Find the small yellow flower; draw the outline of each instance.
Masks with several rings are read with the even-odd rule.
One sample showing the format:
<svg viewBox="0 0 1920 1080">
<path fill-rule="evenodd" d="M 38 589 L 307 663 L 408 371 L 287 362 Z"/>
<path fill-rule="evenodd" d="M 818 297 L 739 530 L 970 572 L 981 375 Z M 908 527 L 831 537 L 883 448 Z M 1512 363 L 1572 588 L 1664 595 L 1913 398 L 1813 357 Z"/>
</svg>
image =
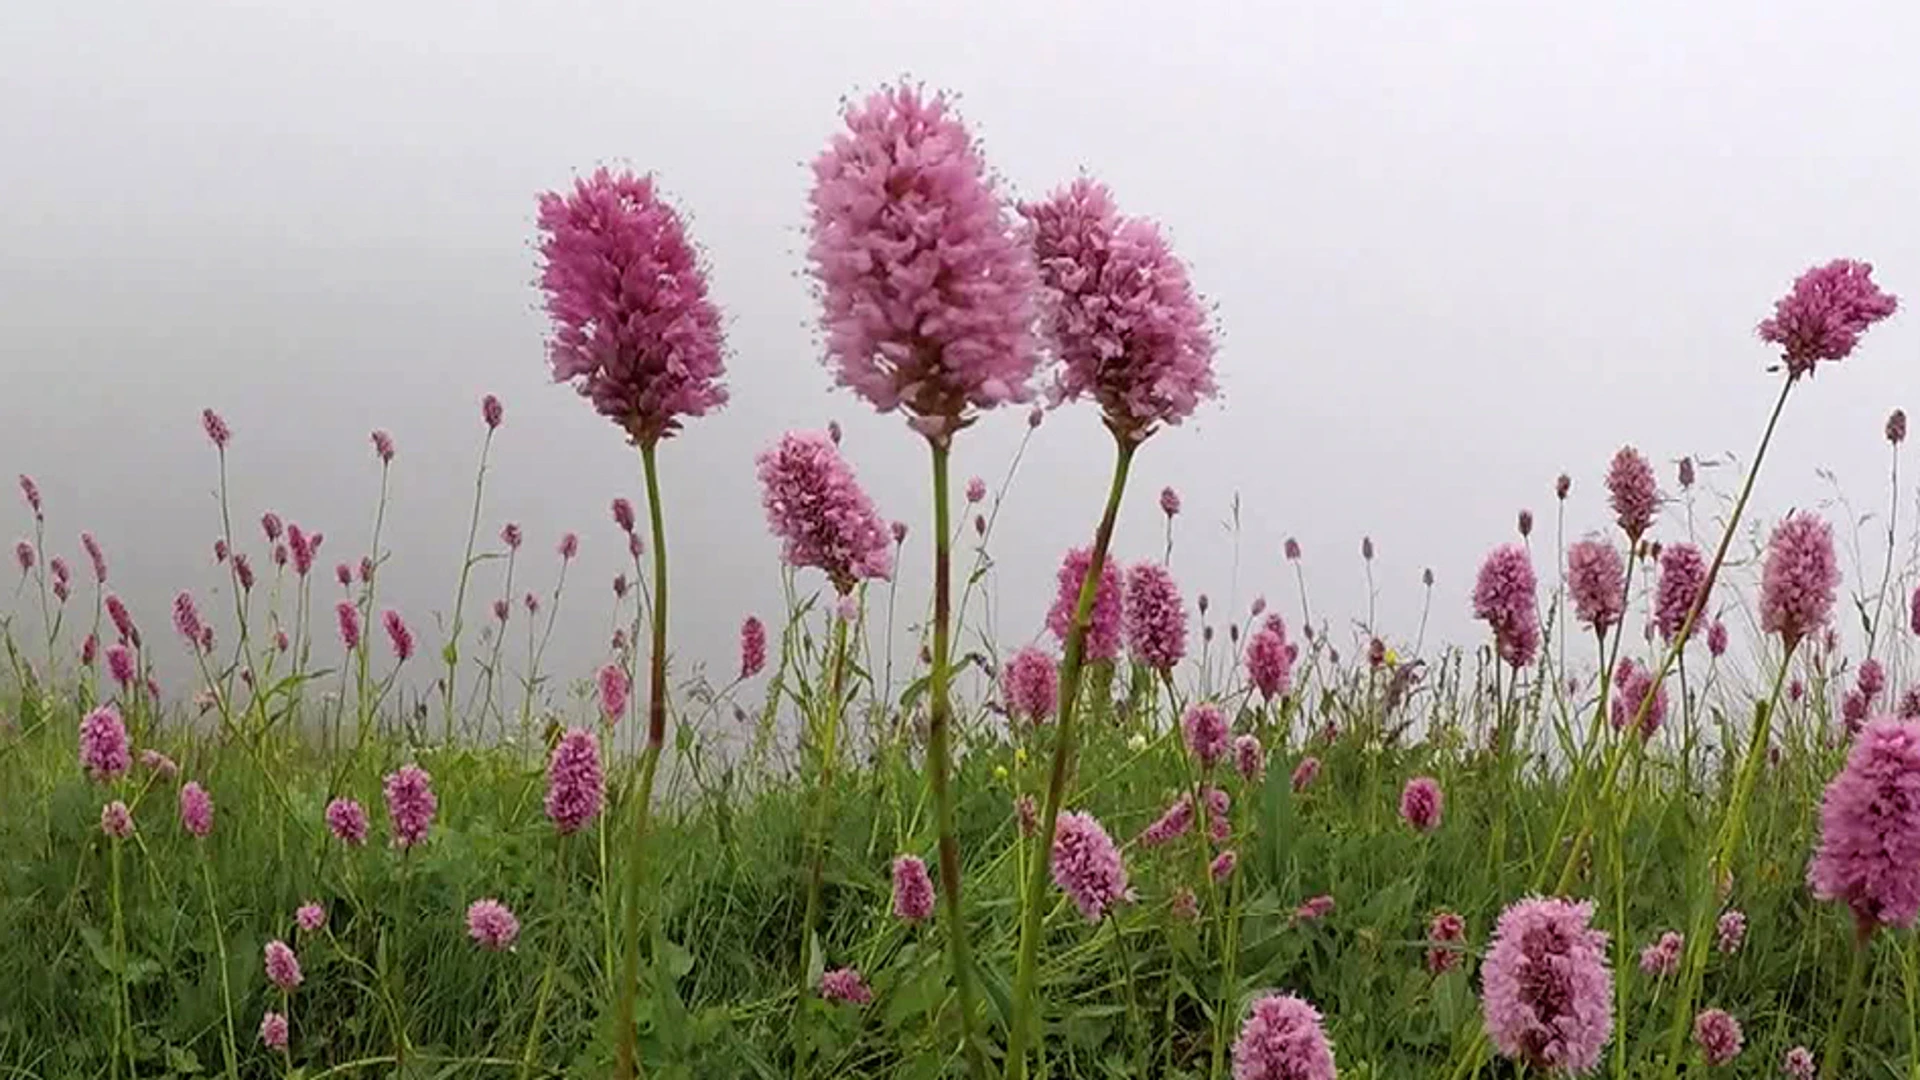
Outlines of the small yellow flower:
<svg viewBox="0 0 1920 1080">
<path fill-rule="evenodd" d="M 1009 776 L 1009 771 L 1005 765 L 995 766 L 994 773 L 995 778 L 1002 781 L 1007 780 Z"/>
<path fill-rule="evenodd" d="M 1385 664 L 1390 667 L 1397 666 L 1398 660 L 1396 651 L 1390 648 L 1385 652 Z"/>
<path fill-rule="evenodd" d="M 1027 751 L 1024 747 L 1016 748 L 1015 757 L 1016 764 L 1022 765 L 1026 764 L 1028 757 Z"/>
</svg>

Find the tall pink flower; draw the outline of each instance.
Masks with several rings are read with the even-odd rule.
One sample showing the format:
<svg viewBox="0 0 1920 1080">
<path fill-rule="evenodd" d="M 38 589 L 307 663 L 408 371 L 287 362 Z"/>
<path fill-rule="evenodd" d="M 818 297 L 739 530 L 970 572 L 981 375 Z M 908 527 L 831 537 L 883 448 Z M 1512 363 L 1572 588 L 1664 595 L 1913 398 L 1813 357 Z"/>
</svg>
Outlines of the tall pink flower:
<svg viewBox="0 0 1920 1080">
<path fill-rule="evenodd" d="M 1158 671 L 1170 671 L 1185 656 L 1187 624 L 1179 589 L 1168 570 L 1160 564 L 1143 561 L 1126 572 L 1125 616 L 1129 649 L 1136 661 Z"/>
<path fill-rule="evenodd" d="M 329 802 L 325 809 L 325 819 L 330 832 L 339 840 L 349 846 L 356 847 L 365 844 L 369 831 L 368 815 L 360 803 L 350 798 L 336 797 Z"/>
<path fill-rule="evenodd" d="M 1014 234 L 1013 222 L 995 191 L 979 148 L 944 96 L 901 84 L 875 93 L 844 110 L 845 129 L 814 162 L 808 266 L 822 302 L 821 326 L 838 384 L 852 389 L 881 412 L 905 409 L 917 430 L 932 438 L 949 438 L 977 411 L 1027 399 L 1036 358 L 1032 330 L 1035 274 L 1030 255 Z"/>
<path fill-rule="evenodd" d="M 124 645 L 116 643 L 106 649 L 107 669 L 114 682 L 124 691 L 135 678 L 135 662 L 131 651 Z"/>
<path fill-rule="evenodd" d="M 1486 1029 L 1500 1054 L 1538 1069 L 1584 1075 L 1596 1068 L 1613 1027 L 1613 985 L 1606 952 L 1607 934 L 1591 928 L 1592 904 L 1534 897 L 1512 904 L 1499 918 L 1483 968 L 1483 1004 Z"/>
<path fill-rule="evenodd" d="M 96 584 L 104 584 L 107 579 L 107 564 L 102 548 L 94 536 L 89 532 L 81 532 L 80 541 L 90 561 Z"/>
<path fill-rule="evenodd" d="M 888 530 L 847 464 L 826 434 L 792 430 L 755 460 L 770 531 L 783 542 L 783 560 L 791 567 L 823 570 L 840 593 L 847 593 L 862 580 L 886 578 L 891 573 L 892 557 Z"/>
<path fill-rule="evenodd" d="M 633 505 L 629 500 L 623 497 L 617 497 L 612 500 L 611 507 L 611 515 L 618 528 L 624 533 L 630 534 L 634 532 L 636 527 L 636 520 Z"/>
<path fill-rule="evenodd" d="M 1829 523 L 1810 512 L 1791 514 L 1775 528 L 1770 539 L 1762 573 L 1761 618 L 1763 632 L 1779 634 L 1790 651 L 1803 637 L 1826 626 L 1841 578 Z"/>
<path fill-rule="evenodd" d="M 1057 665 L 1053 657 L 1038 646 L 1029 645 L 1020 649 L 1006 663 L 1000 679 L 1008 710 L 1014 716 L 1036 724 L 1046 722 L 1053 713 L 1058 695 Z"/>
<path fill-rule="evenodd" d="M 1717 950 L 1724 954 L 1731 954 L 1739 951 L 1743 944 L 1747 930 L 1747 920 L 1744 913 L 1736 909 L 1730 909 L 1722 914 L 1717 921 L 1715 942 Z"/>
<path fill-rule="evenodd" d="M 25 473 L 18 474 L 18 484 L 24 500 L 37 521 L 44 518 L 41 492 L 33 478 Z"/>
<path fill-rule="evenodd" d="M 1693 1029 L 1694 1041 L 1701 1051 L 1706 1065 L 1715 1067 L 1730 1063 L 1739 1055 L 1743 1047 L 1743 1034 L 1738 1021 L 1722 1009 L 1707 1009 L 1697 1015 Z"/>
<path fill-rule="evenodd" d="M 1163 513 L 1169 518 L 1177 516 L 1180 512 L 1182 505 L 1179 493 L 1171 485 L 1162 489 L 1159 496 L 1159 505 Z"/>
<path fill-rule="evenodd" d="M 1684 952 L 1684 936 L 1677 932 L 1667 930 L 1654 943 L 1642 948 L 1638 966 L 1643 974 L 1657 978 L 1671 976 L 1677 972 Z"/>
<path fill-rule="evenodd" d="M 1105 186 L 1082 176 L 1039 202 L 1022 204 L 1043 286 L 1043 325 L 1062 364 L 1053 395 L 1057 402 L 1092 396 L 1115 434 L 1138 441 L 1162 425 L 1177 425 L 1217 392 L 1212 366 L 1215 349 L 1207 306 L 1193 290 L 1185 264 L 1173 253 L 1156 223 L 1121 216 Z"/>
<path fill-rule="evenodd" d="M 821 998 L 826 1001 L 862 1006 L 870 1004 L 873 999 L 873 994 L 858 970 L 844 967 L 824 972 L 821 977 L 819 990 Z"/>
<path fill-rule="evenodd" d="M 740 647 L 741 659 L 740 678 L 745 679 L 757 674 L 764 668 L 767 657 L 767 639 L 764 625 L 758 617 L 750 616 L 743 621 L 740 631 Z"/>
<path fill-rule="evenodd" d="M 1118 849 L 1100 822 L 1089 813 L 1069 811 L 1059 814 L 1050 859 L 1053 880 L 1074 902 L 1084 917 L 1091 922 L 1097 921 L 1114 905 L 1131 899 L 1127 872 Z"/>
<path fill-rule="evenodd" d="M 631 685 L 625 670 L 618 663 L 608 663 L 601 668 L 596 679 L 602 717 L 609 723 L 617 723 L 626 711 Z"/>
<path fill-rule="evenodd" d="M 198 839 L 205 839 L 212 831 L 214 820 L 214 807 L 211 797 L 198 782 L 190 781 L 181 787 L 178 798 L 178 810 L 181 823 L 186 832 Z"/>
<path fill-rule="evenodd" d="M 1882 925 L 1908 927 L 1920 913 L 1920 722 L 1882 718 L 1867 724 L 1856 737 L 1844 768 L 1827 786 L 1820 814 L 1820 840 L 1806 876 L 1816 899 L 1845 903 L 1852 911 L 1863 935 Z"/>
<path fill-rule="evenodd" d="M 1290 786 L 1295 793 L 1304 792 L 1317 778 L 1323 765 L 1317 757 L 1309 755 L 1300 759 L 1290 777 Z"/>
<path fill-rule="evenodd" d="M 341 642 L 346 652 L 352 652 L 358 649 L 361 639 L 361 630 L 358 610 L 352 602 L 345 600 L 336 603 L 336 614 Z"/>
<path fill-rule="evenodd" d="M 191 648 L 199 648 L 205 634 L 206 627 L 203 623 L 195 602 L 190 592 L 182 591 L 176 596 L 173 611 L 176 630 Z"/>
<path fill-rule="evenodd" d="M 1187 707 L 1181 718 L 1182 735 L 1186 747 L 1203 769 L 1210 769 L 1221 760 L 1228 747 L 1230 734 L 1225 716 L 1218 706 L 1210 702 L 1200 702 Z"/>
<path fill-rule="evenodd" d="M 469 935 L 478 946 L 489 951 L 503 951 L 511 948 L 520 930 L 519 921 L 506 905 L 493 898 L 475 900 L 468 908 L 466 919 Z"/>
<path fill-rule="evenodd" d="M 1636 543 L 1650 526 L 1661 501 L 1651 464 L 1631 445 L 1620 449 L 1612 459 L 1606 481 L 1617 523 L 1628 536 L 1630 543 Z"/>
<path fill-rule="evenodd" d="M 502 403 L 496 395 L 490 393 L 483 396 L 481 403 L 481 410 L 483 421 L 490 432 L 499 428 L 503 422 L 504 416 L 504 408 Z"/>
<path fill-rule="evenodd" d="M 1119 572 L 1111 558 L 1103 562 L 1089 619 L 1089 627 L 1084 640 L 1084 657 L 1090 661 L 1113 660 L 1117 654 L 1121 640 L 1124 606 Z M 1063 643 L 1067 640 L 1077 608 L 1080 593 L 1091 563 L 1091 549 L 1075 548 L 1068 552 L 1056 576 L 1056 597 L 1047 617 L 1047 626 Z"/>
<path fill-rule="evenodd" d="M 1660 569 L 1655 602 L 1655 620 L 1663 639 L 1670 641 L 1679 634 L 1696 604 L 1702 608 L 1704 619 L 1705 593 L 1709 587 L 1707 560 L 1699 548 L 1690 543 L 1677 543 L 1664 547 L 1660 556 Z"/>
<path fill-rule="evenodd" d="M 283 1012 L 268 1010 L 263 1015 L 258 1035 L 262 1044 L 272 1051 L 286 1051 L 289 1041 L 289 1021 Z"/>
<path fill-rule="evenodd" d="M 285 942 L 277 939 L 268 942 L 264 948 L 264 968 L 269 981 L 283 992 L 291 992 L 299 987 L 303 981 L 303 973 L 296 954 Z"/>
<path fill-rule="evenodd" d="M 1624 614 L 1625 598 L 1624 564 L 1618 548 L 1597 537 L 1589 537 L 1570 544 L 1567 553 L 1567 581 L 1578 618 L 1600 635 L 1617 624 Z"/>
<path fill-rule="evenodd" d="M 1400 812 L 1404 821 L 1417 832 L 1429 833 L 1437 829 L 1440 823 L 1444 804 L 1444 795 L 1437 780 L 1431 777 L 1421 776 L 1409 780 L 1403 789 L 1400 804 Z"/>
<path fill-rule="evenodd" d="M 89 712 L 79 724 L 79 762 L 91 780 L 102 783 L 117 780 L 131 768 L 132 761 L 126 728 L 117 709 L 110 705 L 103 705 Z"/>
<path fill-rule="evenodd" d="M 720 312 L 708 297 L 707 273 L 678 213 L 661 197 L 651 178 L 600 169 L 576 182 L 571 194 L 551 192 L 539 196 L 541 286 L 554 331 L 547 350 L 555 381 L 572 381 L 579 393 L 642 445 L 673 435 L 686 418 L 700 417 L 725 405 L 728 395 L 720 380 L 724 372 Z"/>
<path fill-rule="evenodd" d="M 1330 1043 L 1322 1027 L 1322 1015 L 1307 1001 L 1289 994 L 1271 994 L 1255 1000 L 1232 1047 L 1232 1080 L 1335 1080 L 1337 1071 Z"/>
<path fill-rule="evenodd" d="M 417 845 L 425 839 L 437 809 L 437 798 L 431 788 L 431 775 L 416 765 L 407 764 L 385 778 L 383 785 L 395 846 L 405 849 Z"/>
<path fill-rule="evenodd" d="M 201 417 L 204 431 L 211 442 L 213 442 L 217 449 L 224 450 L 231 437 L 231 431 L 223 417 L 211 408 L 204 408 Z"/>
<path fill-rule="evenodd" d="M 569 835 L 578 831 L 597 817 L 602 809 L 604 797 L 604 780 L 597 741 L 591 732 L 576 727 L 567 731 L 556 744 L 550 756 L 548 771 L 548 786 L 544 802 L 545 811 L 560 835 Z"/>
<path fill-rule="evenodd" d="M 1708 628 L 1707 637 L 1708 648 L 1711 656 L 1716 658 L 1724 655 L 1729 643 L 1729 631 L 1722 620 L 1715 619 Z"/>
<path fill-rule="evenodd" d="M 916 856 L 903 854 L 897 857 L 892 864 L 893 910 L 896 917 L 909 922 L 919 922 L 930 918 L 933 912 L 934 896 L 933 887 L 925 862 Z"/>
<path fill-rule="evenodd" d="M 391 435 L 384 430 L 376 429 L 370 434 L 371 442 L 376 455 L 383 464 L 390 464 L 395 454 L 395 447 Z"/>
<path fill-rule="evenodd" d="M 1897 311 L 1897 298 L 1880 290 L 1871 280 L 1872 266 L 1866 262 L 1840 259 L 1809 269 L 1796 279 L 1790 292 L 1776 302 L 1773 315 L 1758 325 L 1760 339 L 1779 346 L 1791 380 L 1812 374 L 1818 362 L 1843 360 L 1856 348 L 1860 334 Z"/>
<path fill-rule="evenodd" d="M 1518 545 L 1506 544 L 1491 551 L 1480 568 L 1473 597 L 1475 616 L 1489 624 L 1494 634 L 1501 657 L 1516 668 L 1527 666 L 1534 658 L 1539 644 L 1539 631 L 1535 575 L 1526 551 Z"/>
<path fill-rule="evenodd" d="M 1183 793 L 1165 808 L 1160 816 L 1146 826 L 1138 837 L 1139 845 L 1150 848 L 1161 846 L 1183 835 L 1191 828 L 1194 818 L 1194 802 L 1190 793 Z"/>
<path fill-rule="evenodd" d="M 1281 628 L 1270 625 L 1255 632 L 1249 640 L 1246 655 L 1246 662 L 1249 678 L 1267 701 L 1284 696 L 1289 692 L 1293 655 Z"/>
<path fill-rule="evenodd" d="M 414 638 L 398 610 L 388 609 L 382 614 L 382 621 L 388 637 L 390 646 L 397 662 L 404 663 L 414 654 Z"/>
</svg>

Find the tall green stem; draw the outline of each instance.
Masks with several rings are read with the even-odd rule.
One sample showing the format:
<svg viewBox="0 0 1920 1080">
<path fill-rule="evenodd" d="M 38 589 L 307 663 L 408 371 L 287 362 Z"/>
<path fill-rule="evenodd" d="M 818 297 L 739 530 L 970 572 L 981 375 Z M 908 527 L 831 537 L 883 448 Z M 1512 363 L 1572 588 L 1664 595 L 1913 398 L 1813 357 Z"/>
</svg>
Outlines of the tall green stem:
<svg viewBox="0 0 1920 1080">
<path fill-rule="evenodd" d="M 948 483 L 949 444 L 947 435 L 930 437 L 933 476 L 935 571 L 927 765 L 936 812 L 938 836 L 938 860 L 950 958 L 958 1001 L 964 1054 L 974 1080 L 985 1077 L 985 1060 L 974 1036 L 974 994 L 970 945 L 963 919 L 960 865 L 951 777 L 950 624 L 951 606 L 951 546 Z"/>
<path fill-rule="evenodd" d="M 216 896 L 210 871 L 210 860 L 203 848 L 200 853 L 200 869 L 207 897 L 209 919 L 213 928 L 220 969 L 225 1028 L 224 1033 L 225 1040 L 223 1048 L 225 1055 L 229 1080 L 237 1080 L 237 1045 L 234 1028 L 228 957 L 225 945 L 223 925 L 219 917 Z"/>
<path fill-rule="evenodd" d="M 1085 640 L 1090 625 L 1091 613 L 1132 460 L 1139 444 L 1116 434 L 1116 458 L 1111 484 L 1065 645 L 1051 774 L 1035 848 L 1022 899 L 1022 916 L 1006 1075 L 1009 1080 L 1024 1080 L 1028 1073 L 1027 1049 L 1033 1038 L 1037 958 L 1048 863 L 1075 747 L 1075 714 L 1083 672 Z"/>
<path fill-rule="evenodd" d="M 1841 1010 L 1835 1024 L 1830 1028 L 1823 1058 L 1821 1074 L 1823 1080 L 1836 1080 L 1840 1075 L 1845 1046 L 1857 1019 L 1863 994 L 1864 978 L 1872 940 L 1869 932 L 1857 934 L 1851 954 L 1848 976 Z"/>
<path fill-rule="evenodd" d="M 656 464 L 656 440 L 640 442 L 653 543 L 654 566 L 649 717 L 646 747 L 642 754 L 640 785 L 635 795 L 634 828 L 629 847 L 624 915 L 625 953 L 617 1006 L 616 1078 L 631 1080 L 639 1074 L 635 1018 L 640 952 L 639 920 L 644 847 L 650 822 L 650 810 L 658 763 L 664 741 L 666 717 L 667 560 L 662 507 Z"/>
<path fill-rule="evenodd" d="M 442 655 L 447 669 L 443 681 L 443 737 L 445 742 L 452 742 L 454 705 L 458 658 L 458 643 L 463 627 L 464 599 L 474 561 L 473 553 L 481 510 L 484 482 L 494 429 L 490 426 L 485 440 L 475 482 L 469 529 L 447 642 Z"/>
<path fill-rule="evenodd" d="M 837 730 L 841 711 L 848 621 L 835 612 L 832 616 L 834 624 L 828 699 L 817 749 L 819 757 L 815 815 L 810 832 L 810 864 L 800 948 L 800 984 L 796 1001 L 796 1037 L 800 1018 L 805 1015 L 810 974 L 813 966 L 814 934 L 817 921 L 824 868 L 826 823 L 829 819 L 834 765 L 837 758 Z M 806 1062 L 804 1043 L 796 1040 L 795 1076 L 802 1075 Z"/>
</svg>

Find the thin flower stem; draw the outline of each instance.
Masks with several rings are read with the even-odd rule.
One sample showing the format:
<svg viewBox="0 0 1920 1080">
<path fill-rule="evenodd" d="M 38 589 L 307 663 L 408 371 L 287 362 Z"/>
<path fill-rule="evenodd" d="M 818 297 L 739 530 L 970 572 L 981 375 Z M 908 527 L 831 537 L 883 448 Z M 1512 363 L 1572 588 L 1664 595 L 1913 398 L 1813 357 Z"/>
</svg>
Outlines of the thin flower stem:
<svg viewBox="0 0 1920 1080">
<path fill-rule="evenodd" d="M 1874 614 L 1868 628 L 1868 634 L 1864 656 L 1871 659 L 1878 638 L 1893 561 L 1896 544 L 1897 513 L 1900 497 L 1898 474 L 1898 460 L 1899 444 L 1894 442 L 1890 479 L 1889 512 L 1887 530 L 1887 550 L 1881 579 L 1876 595 Z"/>
<path fill-rule="evenodd" d="M 1065 646 L 1060 683 L 1053 759 L 1048 789 L 1035 845 L 1036 855 L 1029 870 L 1022 900 L 1022 917 L 1006 1072 L 1007 1080 L 1024 1080 L 1028 1074 L 1027 1048 L 1034 1034 L 1034 1003 L 1042 903 L 1046 885 L 1047 853 L 1051 851 L 1074 749 L 1074 723 L 1083 671 L 1085 642 L 1095 598 L 1131 464 L 1139 445 L 1116 433 L 1116 458 L 1110 489 L 1094 541 L 1086 576 L 1082 583 Z"/>
<path fill-rule="evenodd" d="M 811 855 L 800 947 L 800 983 L 796 996 L 795 1027 L 795 1076 L 803 1075 L 808 1056 L 805 1042 L 798 1038 L 800 1021 L 804 1018 L 814 956 L 814 934 L 818 916 L 826 847 L 825 836 L 831 803 L 834 764 L 838 755 L 837 732 L 842 702 L 848 621 L 834 612 L 829 615 L 834 624 L 828 701 L 821 725 L 815 815 L 810 832 Z"/>
<path fill-rule="evenodd" d="M 116 835 L 111 841 L 111 879 L 113 922 L 113 940 L 115 963 L 115 1048 L 110 1058 L 113 1064 L 111 1073 L 116 1079 L 120 1074 L 120 1055 L 125 1053 L 129 1077 L 133 1075 L 136 1069 L 131 1043 L 132 1038 L 130 1008 L 125 976 L 126 958 L 122 896 L 122 840 Z"/>
<path fill-rule="evenodd" d="M 469 529 L 447 642 L 443 652 L 446 668 L 443 691 L 443 739 L 450 744 L 453 734 L 453 706 L 459 656 L 458 643 L 463 629 L 464 601 L 471 571 L 475 563 L 473 552 L 476 540 L 489 454 L 495 429 L 490 426 L 484 442 L 475 482 Z"/>
<path fill-rule="evenodd" d="M 201 874 L 206 893 L 210 920 L 214 933 L 217 955 L 220 967 L 224 1022 L 224 1049 L 229 1080 L 237 1080 L 237 1042 L 235 1036 L 233 1007 L 228 962 L 223 926 L 219 917 L 216 896 L 210 870 L 210 858 L 202 847 L 199 858 Z"/>
<path fill-rule="evenodd" d="M 559 904 L 555 907 L 553 941 L 544 970 L 533 1016 L 521 1058 L 519 1076 L 521 1080 L 528 1080 L 534 1069 L 541 1035 L 544 1029 L 546 1010 L 560 953 L 565 943 L 561 914 L 566 911 L 567 889 L 567 875 L 565 855 L 566 837 L 560 836 L 556 843 L 555 878 Z"/>
<path fill-rule="evenodd" d="M 1862 998 L 1868 959 L 1872 941 L 1870 931 L 1855 934 L 1841 1009 L 1829 1030 L 1821 1070 L 1822 1080 L 1839 1080 L 1845 1046 L 1857 1019 Z"/>
</svg>

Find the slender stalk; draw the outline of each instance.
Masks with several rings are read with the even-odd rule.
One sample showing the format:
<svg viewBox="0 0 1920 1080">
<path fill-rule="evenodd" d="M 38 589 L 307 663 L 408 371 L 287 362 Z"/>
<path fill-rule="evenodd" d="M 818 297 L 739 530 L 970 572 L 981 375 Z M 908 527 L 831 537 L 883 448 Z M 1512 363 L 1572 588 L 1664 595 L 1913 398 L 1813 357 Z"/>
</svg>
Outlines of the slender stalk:
<svg viewBox="0 0 1920 1080">
<path fill-rule="evenodd" d="M 1897 513 L 1900 497 L 1898 474 L 1898 460 L 1899 444 L 1894 442 L 1890 481 L 1891 485 L 1887 531 L 1887 548 L 1882 577 L 1877 591 L 1873 617 L 1869 623 L 1865 657 L 1872 658 L 1877 639 L 1886 598 L 1896 544 Z"/>
<path fill-rule="evenodd" d="M 1075 746 L 1074 720 L 1083 673 L 1084 651 L 1093 605 L 1132 460 L 1139 445 L 1116 434 L 1116 458 L 1111 484 L 1065 645 L 1060 684 L 1052 768 L 1033 859 L 1022 896 L 1022 917 L 1006 1072 L 1007 1080 L 1023 1080 L 1028 1075 L 1027 1048 L 1034 1034 L 1034 996 L 1043 899 L 1045 893 L 1047 866 Z"/>
<path fill-rule="evenodd" d="M 361 601 L 365 630 L 355 651 L 357 724 L 363 731 L 368 721 L 368 683 L 371 643 L 374 634 L 376 579 L 380 576 L 379 567 L 381 562 L 380 543 L 389 492 L 390 466 L 382 464 L 380 500 L 377 508 L 369 557 L 373 571 L 364 583 L 364 594 Z"/>
<path fill-rule="evenodd" d="M 1835 1022 L 1830 1028 L 1823 1058 L 1821 1073 L 1823 1080 L 1836 1080 L 1840 1075 L 1845 1046 L 1859 1014 L 1871 941 L 1871 930 L 1857 933 L 1853 945 L 1842 1007 Z"/>
<path fill-rule="evenodd" d="M 225 945 L 223 925 L 219 917 L 216 896 L 210 871 L 210 860 L 203 848 L 200 853 L 200 867 L 207 898 L 209 917 L 214 933 L 218 960 L 220 965 L 221 985 L 224 1015 L 224 1049 L 229 1080 L 237 1080 L 237 1045 L 235 1034 L 228 957 Z"/>
<path fill-rule="evenodd" d="M 485 439 L 475 482 L 469 529 L 447 642 L 442 654 L 446 667 L 443 691 L 443 740 L 451 743 L 453 731 L 453 706 L 459 654 L 458 643 L 463 629 L 464 599 L 472 569 L 475 564 L 473 550 L 476 540 L 489 453 L 495 429 L 490 426 Z"/>
<path fill-rule="evenodd" d="M 131 1047 L 131 1020 L 125 973 L 126 955 L 122 899 L 122 840 L 116 836 L 111 840 L 111 879 L 116 992 L 115 997 L 115 1048 L 112 1056 L 112 1075 L 117 1078 L 120 1074 L 120 1054 L 126 1054 L 129 1077 L 136 1071 Z"/>
<path fill-rule="evenodd" d="M 828 702 L 821 726 L 815 817 L 810 832 L 811 855 L 800 947 L 800 983 L 796 997 L 796 1035 L 795 1076 L 802 1076 L 807 1058 L 804 1042 L 798 1039 L 798 1024 L 805 1014 L 813 956 L 814 931 L 817 923 L 825 857 L 825 834 L 831 804 L 833 768 L 837 755 L 837 730 L 841 710 L 848 621 L 835 612 L 830 615 L 834 622 Z"/>
<path fill-rule="evenodd" d="M 547 1006 L 560 953 L 565 941 L 560 914 L 566 910 L 567 877 L 565 854 L 566 837 L 561 836 L 556 843 L 556 880 L 559 902 L 555 909 L 553 940 L 543 974 L 534 1014 L 523 1050 L 519 1074 L 520 1080 L 528 1080 L 535 1066 L 540 1037 L 543 1032 Z"/>
</svg>

